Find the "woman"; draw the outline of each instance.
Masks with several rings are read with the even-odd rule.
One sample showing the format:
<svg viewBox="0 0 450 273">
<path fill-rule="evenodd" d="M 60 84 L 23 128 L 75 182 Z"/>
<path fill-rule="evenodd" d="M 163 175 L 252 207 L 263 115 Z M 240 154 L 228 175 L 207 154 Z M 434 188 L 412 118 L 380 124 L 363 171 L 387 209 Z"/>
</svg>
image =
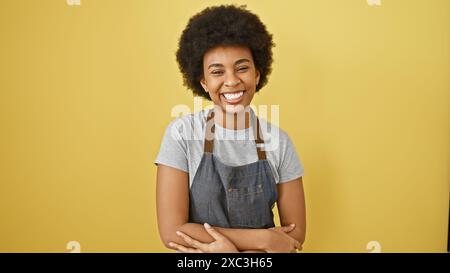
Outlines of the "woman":
<svg viewBox="0 0 450 273">
<path fill-rule="evenodd" d="M 218 6 L 205 9 L 191 18 L 180 39 L 177 54 L 177 60 L 184 79 L 184 84 L 196 94 L 214 102 L 213 108 L 175 119 L 167 128 L 156 160 L 157 168 L 157 207 L 158 223 L 161 239 L 168 248 L 184 252 L 293 252 L 301 249 L 305 236 L 305 208 L 302 181 L 303 167 L 287 134 L 272 124 L 256 117 L 250 106 L 254 94 L 266 85 L 271 70 L 273 41 L 265 26 L 256 15 L 246 10 L 244 6 Z M 279 212 L 281 227 L 274 227 L 272 208 L 276 201 Z"/>
</svg>

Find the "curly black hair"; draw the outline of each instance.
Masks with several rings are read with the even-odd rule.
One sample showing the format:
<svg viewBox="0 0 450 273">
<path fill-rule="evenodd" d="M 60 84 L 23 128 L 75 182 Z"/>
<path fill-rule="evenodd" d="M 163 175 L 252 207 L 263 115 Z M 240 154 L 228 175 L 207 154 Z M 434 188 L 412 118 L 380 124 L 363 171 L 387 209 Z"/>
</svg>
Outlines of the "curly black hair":
<svg viewBox="0 0 450 273">
<path fill-rule="evenodd" d="M 207 8 L 191 17 L 179 40 L 178 49 L 176 53 L 176 58 L 181 72 L 183 76 L 184 85 L 193 91 L 194 94 L 204 97 L 209 100 L 211 99 L 208 93 L 204 91 L 200 83 L 203 76 L 203 56 L 210 49 L 222 45 L 238 45 L 248 47 L 252 54 L 256 68 L 260 74 L 260 79 L 256 88 L 256 92 L 266 85 L 268 80 L 268 76 L 271 72 L 272 59 L 272 49 L 275 45 L 272 39 L 272 35 L 267 30 L 265 26 L 260 20 L 258 16 L 247 10 L 245 5 L 241 6 L 229 5 L 222 5 Z"/>
</svg>

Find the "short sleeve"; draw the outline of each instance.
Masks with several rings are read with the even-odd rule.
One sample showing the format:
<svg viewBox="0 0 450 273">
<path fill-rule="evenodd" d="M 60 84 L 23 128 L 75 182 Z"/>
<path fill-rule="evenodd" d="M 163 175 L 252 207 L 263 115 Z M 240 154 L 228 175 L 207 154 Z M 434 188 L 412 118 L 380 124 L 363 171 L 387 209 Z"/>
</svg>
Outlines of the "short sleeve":
<svg viewBox="0 0 450 273">
<path fill-rule="evenodd" d="M 287 182 L 298 178 L 304 176 L 304 168 L 302 163 L 297 153 L 294 145 L 288 135 L 286 133 L 285 138 L 284 145 L 280 145 L 280 164 L 278 168 L 279 178 L 279 183 Z"/>
<path fill-rule="evenodd" d="M 186 141 L 183 137 L 183 123 L 177 119 L 169 124 L 166 129 L 162 140 L 159 152 L 154 162 L 156 165 L 161 164 L 181 170 L 188 173 L 188 169 L 187 148 Z"/>
</svg>

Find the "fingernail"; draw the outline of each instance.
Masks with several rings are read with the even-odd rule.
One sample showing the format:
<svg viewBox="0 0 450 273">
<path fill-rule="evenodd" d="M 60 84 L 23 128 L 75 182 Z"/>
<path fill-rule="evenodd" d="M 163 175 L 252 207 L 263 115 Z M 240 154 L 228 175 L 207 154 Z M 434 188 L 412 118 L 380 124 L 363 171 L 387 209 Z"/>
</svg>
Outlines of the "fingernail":
<svg viewBox="0 0 450 273">
<path fill-rule="evenodd" d="M 294 224 L 289 225 L 292 227 L 293 227 L 296 225 Z"/>
<path fill-rule="evenodd" d="M 180 236 L 181 234 L 181 232 L 180 231 L 176 231 L 176 234 Z"/>
<path fill-rule="evenodd" d="M 173 247 L 175 245 L 171 242 L 169 242 L 169 246 Z"/>
<path fill-rule="evenodd" d="M 207 223 L 204 223 L 205 228 L 209 228 L 208 229 L 212 227 Z"/>
</svg>

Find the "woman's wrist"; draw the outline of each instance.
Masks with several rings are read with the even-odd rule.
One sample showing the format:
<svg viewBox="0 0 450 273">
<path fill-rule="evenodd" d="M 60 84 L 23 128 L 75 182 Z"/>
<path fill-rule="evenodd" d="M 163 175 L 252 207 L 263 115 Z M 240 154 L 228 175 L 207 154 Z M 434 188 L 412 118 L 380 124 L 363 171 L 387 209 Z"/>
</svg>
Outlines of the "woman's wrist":
<svg viewBox="0 0 450 273">
<path fill-rule="evenodd" d="M 273 234 L 267 229 L 259 229 L 258 232 L 258 239 L 257 241 L 259 242 L 257 248 L 259 250 L 265 251 L 270 248 L 270 246 L 272 239 Z"/>
</svg>

